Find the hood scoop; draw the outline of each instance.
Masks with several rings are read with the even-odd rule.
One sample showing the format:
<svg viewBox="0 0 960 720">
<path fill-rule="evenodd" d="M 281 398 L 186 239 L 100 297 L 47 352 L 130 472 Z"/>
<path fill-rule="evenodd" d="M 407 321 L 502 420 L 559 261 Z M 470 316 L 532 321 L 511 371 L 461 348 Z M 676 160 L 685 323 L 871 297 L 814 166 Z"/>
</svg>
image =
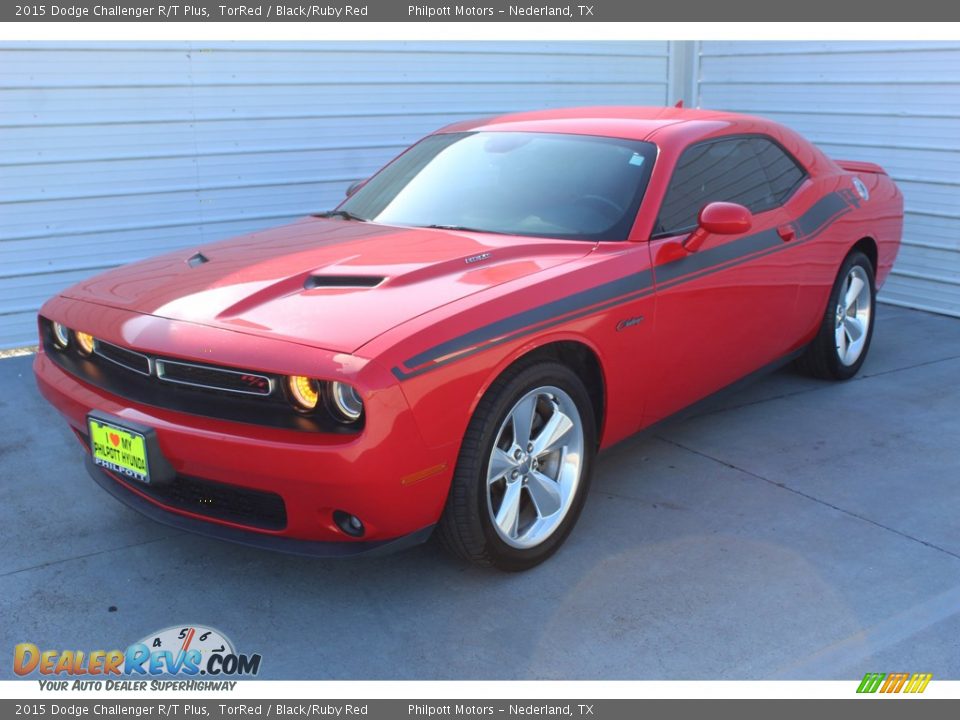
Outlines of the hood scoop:
<svg viewBox="0 0 960 720">
<path fill-rule="evenodd" d="M 61 292 L 65 296 L 128 312 L 318 348 L 337 353 L 353 353 L 384 334 L 428 313 L 507 283 L 586 257 L 596 246 L 590 243 L 468 233 L 308 218 L 291 224 L 200 247 L 191 247 L 97 275 Z M 183 327 L 184 337 L 197 338 L 190 329 Z M 459 310 L 452 308 L 436 316 L 441 318 Z"/>
<path fill-rule="evenodd" d="M 370 288 L 375 287 L 384 282 L 386 278 L 382 276 L 344 275 L 309 275 L 304 283 L 304 289 L 308 290 L 328 288 Z"/>
</svg>

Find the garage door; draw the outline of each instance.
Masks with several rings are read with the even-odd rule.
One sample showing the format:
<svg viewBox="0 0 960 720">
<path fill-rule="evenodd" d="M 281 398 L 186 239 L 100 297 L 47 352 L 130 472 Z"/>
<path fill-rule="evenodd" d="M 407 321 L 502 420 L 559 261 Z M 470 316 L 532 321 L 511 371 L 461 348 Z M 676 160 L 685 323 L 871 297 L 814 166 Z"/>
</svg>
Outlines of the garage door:
<svg viewBox="0 0 960 720">
<path fill-rule="evenodd" d="M 801 132 L 833 157 L 879 162 L 895 178 L 905 195 L 906 212 L 904 242 L 899 259 L 880 298 L 886 302 L 960 316 L 960 92 L 960 43 L 840 43 L 706 42 L 699 47 L 699 103 L 704 107 L 748 112 L 776 119 Z"/>
<path fill-rule="evenodd" d="M 167 250 L 190 247 L 334 206 L 351 180 L 364 177 L 420 135 L 451 121 L 517 110 L 588 104 L 665 104 L 668 90 L 668 43 L 395 43 L 267 44 L 235 43 L 96 44 L 0 43 L 0 348 L 35 343 L 35 311 L 46 297 L 96 271 Z"/>
</svg>

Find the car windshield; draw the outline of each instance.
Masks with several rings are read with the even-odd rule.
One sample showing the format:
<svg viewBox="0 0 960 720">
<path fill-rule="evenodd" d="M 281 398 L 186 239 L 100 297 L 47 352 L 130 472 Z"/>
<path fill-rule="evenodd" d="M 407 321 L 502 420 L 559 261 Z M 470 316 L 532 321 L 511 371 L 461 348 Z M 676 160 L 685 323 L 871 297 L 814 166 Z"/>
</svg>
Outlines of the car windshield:
<svg viewBox="0 0 960 720">
<path fill-rule="evenodd" d="M 583 135 L 515 132 L 468 132 L 431 135 L 413 146 L 367 182 L 337 209 L 345 216 L 390 225 L 447 228 L 495 233 L 583 240 L 626 240 L 645 190 L 655 156 L 655 145 L 640 141 Z"/>
</svg>

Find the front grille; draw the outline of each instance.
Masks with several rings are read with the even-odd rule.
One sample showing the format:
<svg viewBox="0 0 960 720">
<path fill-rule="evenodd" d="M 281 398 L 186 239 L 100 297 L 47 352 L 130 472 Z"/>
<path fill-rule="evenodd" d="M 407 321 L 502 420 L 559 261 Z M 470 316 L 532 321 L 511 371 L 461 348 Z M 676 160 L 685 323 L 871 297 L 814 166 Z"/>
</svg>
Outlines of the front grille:
<svg viewBox="0 0 960 720">
<path fill-rule="evenodd" d="M 70 374 L 123 399 L 173 411 L 243 423 L 307 432 L 320 432 L 338 435 L 351 435 L 363 431 L 364 419 L 351 424 L 340 423 L 322 402 L 314 414 L 300 413 L 293 409 L 282 388 L 283 376 L 154 356 L 99 339 L 95 339 L 94 352 L 88 356 L 81 353 L 73 341 L 65 350 L 54 343 L 51 320 L 41 316 L 39 323 L 42 344 L 48 359 Z"/>
<path fill-rule="evenodd" d="M 166 506 L 208 517 L 266 530 L 283 530 L 287 525 L 287 508 L 280 496 L 274 493 L 231 485 L 178 474 L 170 483 L 141 483 L 119 477 L 113 473 L 102 470 L 120 484 L 136 490 Z M 86 433 L 75 430 L 73 431 L 90 453 L 90 438 Z"/>
<path fill-rule="evenodd" d="M 273 392 L 273 380 L 267 376 L 168 360 L 156 360 L 157 378 L 163 381 L 201 388 L 241 394 L 267 396 Z"/>
<path fill-rule="evenodd" d="M 262 529 L 281 530 L 287 525 L 284 500 L 277 494 L 228 485 L 191 477 L 178 475 L 171 483 L 135 485 L 131 482 L 123 481 L 166 506 L 214 518 Z"/>
<path fill-rule="evenodd" d="M 165 506 L 252 527 L 270 530 L 280 530 L 286 527 L 287 520 L 284 501 L 278 494 L 230 485 L 178 474 L 170 483 L 149 484 L 130 481 L 108 472 L 113 479 L 123 485 L 136 490 L 154 499 Z M 91 451 L 89 436 L 81 431 L 73 430 L 87 450 Z"/>
<path fill-rule="evenodd" d="M 96 339 L 94 347 L 95 353 L 116 364 L 128 369 L 147 376 L 151 375 L 150 359 L 145 355 Z"/>
</svg>

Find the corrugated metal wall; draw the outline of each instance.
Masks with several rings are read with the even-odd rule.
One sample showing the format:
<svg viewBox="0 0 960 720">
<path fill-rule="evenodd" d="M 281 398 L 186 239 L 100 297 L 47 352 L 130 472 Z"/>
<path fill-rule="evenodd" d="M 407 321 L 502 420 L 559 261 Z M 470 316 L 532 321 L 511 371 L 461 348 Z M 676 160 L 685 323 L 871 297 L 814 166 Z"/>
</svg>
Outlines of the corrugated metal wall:
<svg viewBox="0 0 960 720">
<path fill-rule="evenodd" d="M 687 103 L 770 116 L 798 129 L 833 156 L 881 162 L 901 184 L 907 199 L 905 245 L 882 299 L 960 316 L 960 43 L 846 43 L 710 42 L 696 44 L 638 43 L 328 43 L 0 44 L 0 348 L 35 342 L 34 313 L 47 296 L 95 271 L 178 247 L 187 247 L 284 221 L 336 204 L 349 181 L 365 176 L 418 137 L 443 124 L 465 118 L 525 109 L 588 104 L 662 104 L 684 95 Z"/>
<path fill-rule="evenodd" d="M 588 104 L 664 104 L 668 98 L 668 43 L 375 43 L 316 43 L 0 44 L 0 348 L 35 343 L 35 311 L 46 297 L 95 271 L 164 251 L 218 239 L 334 206 L 350 180 L 364 177 L 418 137 L 451 121 L 517 110 Z"/>
<path fill-rule="evenodd" d="M 699 103 L 704 107 L 747 112 L 773 118 L 798 130 L 834 158 L 865 160 L 881 163 L 895 179 L 905 194 L 906 210 L 904 244 L 892 274 L 880 297 L 887 302 L 960 316 L 960 43 L 706 42 L 699 44 Z"/>
</svg>

